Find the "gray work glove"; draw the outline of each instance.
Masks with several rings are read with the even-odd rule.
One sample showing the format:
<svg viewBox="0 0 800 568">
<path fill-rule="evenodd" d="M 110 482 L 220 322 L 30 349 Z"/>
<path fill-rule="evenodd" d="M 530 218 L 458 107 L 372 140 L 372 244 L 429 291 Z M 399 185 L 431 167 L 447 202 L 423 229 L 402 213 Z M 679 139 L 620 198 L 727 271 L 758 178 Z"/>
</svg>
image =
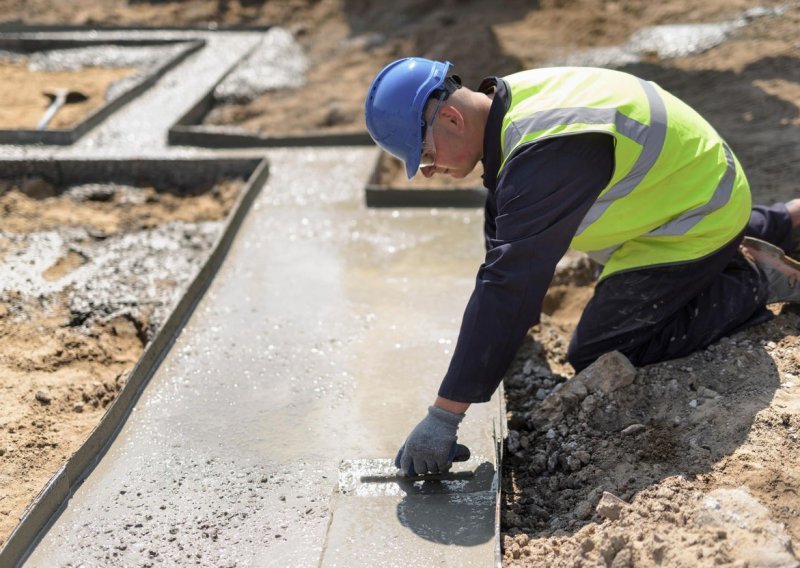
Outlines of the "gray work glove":
<svg viewBox="0 0 800 568">
<path fill-rule="evenodd" d="M 469 450 L 464 446 L 456 444 L 456 433 L 459 425 L 465 415 L 453 413 L 431 405 L 428 409 L 428 415 L 417 425 L 408 437 L 396 456 L 395 465 L 407 475 L 412 476 L 429 473 L 443 473 L 449 470 L 453 461 L 463 461 L 469 458 Z"/>
</svg>

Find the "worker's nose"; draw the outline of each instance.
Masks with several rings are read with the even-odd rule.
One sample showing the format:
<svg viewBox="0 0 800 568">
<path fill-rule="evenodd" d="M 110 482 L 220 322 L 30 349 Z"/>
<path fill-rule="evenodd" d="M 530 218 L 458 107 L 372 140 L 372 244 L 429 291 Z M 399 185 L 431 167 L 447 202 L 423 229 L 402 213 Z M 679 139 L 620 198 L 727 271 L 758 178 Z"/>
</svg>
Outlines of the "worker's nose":
<svg viewBox="0 0 800 568">
<path fill-rule="evenodd" d="M 431 165 L 433 166 L 428 166 L 420 168 L 420 170 L 424 177 L 428 178 L 432 177 L 435 173 L 435 166 Z"/>
</svg>

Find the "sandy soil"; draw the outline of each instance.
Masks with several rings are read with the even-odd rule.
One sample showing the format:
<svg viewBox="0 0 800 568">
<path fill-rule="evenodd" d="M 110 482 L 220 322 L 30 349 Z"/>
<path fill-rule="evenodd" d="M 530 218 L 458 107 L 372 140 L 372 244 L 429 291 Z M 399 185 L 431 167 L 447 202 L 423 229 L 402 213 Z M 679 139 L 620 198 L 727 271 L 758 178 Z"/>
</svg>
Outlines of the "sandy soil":
<svg viewBox="0 0 800 568">
<path fill-rule="evenodd" d="M 95 185 L 57 188 L 40 179 L 0 182 L 0 273 L 5 274 L 0 289 L 0 461 L 0 544 L 14 528 L 23 509 L 96 425 L 187 282 L 204 258 L 244 182 L 237 180 L 219 182 L 213 188 L 200 188 L 193 194 L 142 187 Z"/>
<path fill-rule="evenodd" d="M 29 71 L 24 61 L 0 62 L 0 100 L 4 102 L 0 109 L 0 129 L 35 128 L 50 104 L 51 100 L 45 93 L 59 88 L 79 91 L 88 97 L 84 101 L 67 104 L 61 108 L 48 124 L 48 128 L 68 128 L 73 126 L 103 105 L 106 101 L 106 91 L 113 82 L 132 75 L 136 70 L 128 68 L 86 68 L 79 71 Z"/>
<path fill-rule="evenodd" d="M 504 562 L 507 566 L 794 566 L 800 533 L 797 471 L 800 459 L 797 434 L 800 393 L 800 318 L 796 310 L 776 305 L 777 318 L 684 359 L 626 372 L 623 364 L 591 371 L 607 381 L 576 379 L 564 356 L 569 334 L 592 291 L 588 268 L 580 260 L 564 269 L 549 293 L 542 323 L 533 330 L 506 379 L 510 432 L 506 447 L 503 514 Z M 586 48 L 623 44 L 632 33 L 646 25 L 729 21 L 755 5 L 777 6 L 782 2 L 666 0 L 656 4 L 647 1 L 555 0 L 503 2 L 402 0 L 387 11 L 384 3 L 361 0 L 130 2 L 91 0 L 57 3 L 46 0 L 0 0 L 0 13 L 33 22 L 60 23 L 274 23 L 293 31 L 312 62 L 305 89 L 269 93 L 249 103 L 220 106 L 206 121 L 271 132 L 325 132 L 362 130 L 363 95 L 376 71 L 387 61 L 407 54 L 451 59 L 467 85 L 475 86 L 481 77 L 557 61 Z M 800 8 L 793 2 L 782 16 L 757 19 L 732 34 L 728 41 L 702 54 L 664 61 L 654 54 L 625 69 L 660 83 L 699 109 L 726 138 L 746 168 L 757 201 L 768 202 L 796 197 L 800 164 L 796 154 L 800 116 Z M 16 374 L 30 385 L 26 396 L 36 395 L 31 368 L 17 362 Z M 117 348 L 118 369 L 136 355 L 133 339 L 129 350 Z M 113 392 L 117 369 L 110 372 L 95 390 Z M 52 412 L 60 404 L 54 396 L 49 405 L 38 401 L 30 407 L 40 413 Z M 66 415 L 43 414 L 54 428 L 66 429 Z M 46 445 L 33 451 L 66 457 L 69 450 Z M 35 417 L 19 420 L 27 432 L 36 432 Z M 118 339 L 134 334 L 124 321 L 119 321 Z M 58 437 L 30 436 L 31 448 Z M 75 255 L 64 258 L 64 268 L 82 262 Z M 94 391 L 90 389 L 83 416 L 91 412 Z M 628 377 L 626 384 L 610 388 L 618 376 Z"/>
</svg>

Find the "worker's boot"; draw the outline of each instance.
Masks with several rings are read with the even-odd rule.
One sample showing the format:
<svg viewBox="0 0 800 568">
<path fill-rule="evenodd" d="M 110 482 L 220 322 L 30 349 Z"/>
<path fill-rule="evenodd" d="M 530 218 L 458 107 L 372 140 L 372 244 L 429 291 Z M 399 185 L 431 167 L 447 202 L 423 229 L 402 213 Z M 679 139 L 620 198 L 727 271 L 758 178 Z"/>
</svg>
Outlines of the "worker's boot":
<svg viewBox="0 0 800 568">
<path fill-rule="evenodd" d="M 747 257 L 766 278 L 768 282 L 768 294 L 767 303 L 782 302 L 789 302 L 800 303 L 800 263 L 786 256 L 781 248 L 762 240 L 750 237 L 745 237 L 741 246 L 742 253 Z"/>
</svg>

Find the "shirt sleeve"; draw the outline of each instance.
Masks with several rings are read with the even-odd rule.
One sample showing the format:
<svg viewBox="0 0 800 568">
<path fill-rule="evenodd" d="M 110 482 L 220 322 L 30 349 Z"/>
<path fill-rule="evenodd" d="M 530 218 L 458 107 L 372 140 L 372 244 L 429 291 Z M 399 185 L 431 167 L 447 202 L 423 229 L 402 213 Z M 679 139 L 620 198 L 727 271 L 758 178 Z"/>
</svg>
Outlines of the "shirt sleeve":
<svg viewBox="0 0 800 568">
<path fill-rule="evenodd" d="M 478 272 L 474 290 L 466 307 L 453 357 L 437 394 L 450 400 L 473 403 L 488 401 L 499 384 L 529 328 L 538 323 L 543 299 L 551 280 L 557 263 L 566 251 L 582 219 L 610 179 L 614 168 L 613 138 L 606 134 L 582 134 L 555 138 L 531 144 L 520 151 L 508 162 L 498 178 L 493 200 L 486 202 L 496 207 L 496 216 L 487 208 L 484 230 L 487 246 L 485 259 Z"/>
</svg>

